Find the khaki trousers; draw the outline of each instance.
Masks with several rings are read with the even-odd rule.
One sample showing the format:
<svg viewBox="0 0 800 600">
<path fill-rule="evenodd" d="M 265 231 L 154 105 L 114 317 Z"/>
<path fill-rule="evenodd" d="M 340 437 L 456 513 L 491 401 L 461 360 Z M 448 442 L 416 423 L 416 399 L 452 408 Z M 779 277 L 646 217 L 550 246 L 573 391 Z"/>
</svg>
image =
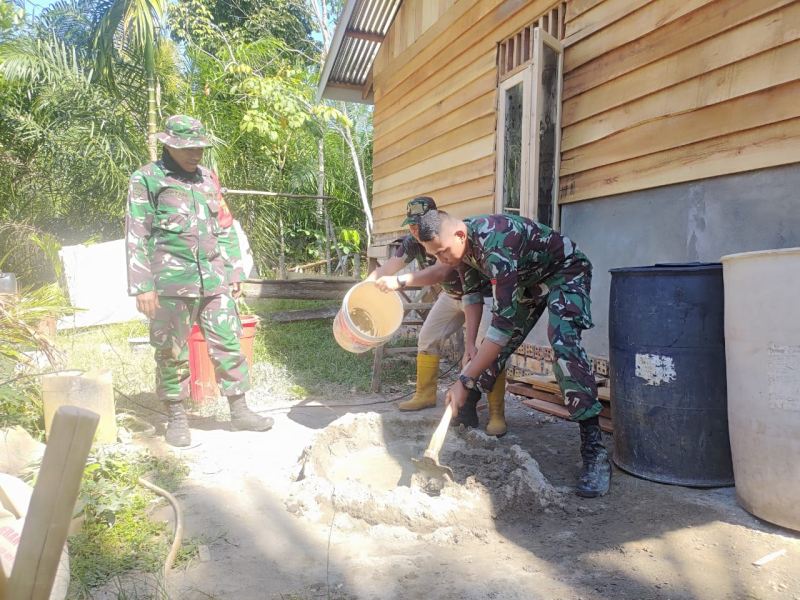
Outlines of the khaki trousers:
<svg viewBox="0 0 800 600">
<path fill-rule="evenodd" d="M 421 329 L 418 338 L 418 354 L 439 355 L 446 340 L 464 326 L 465 320 L 464 308 L 461 301 L 445 293 L 440 293 Z M 492 298 L 484 298 L 483 313 L 477 336 L 476 346 L 480 344 L 486 333 L 491 323 L 491 316 Z"/>
</svg>

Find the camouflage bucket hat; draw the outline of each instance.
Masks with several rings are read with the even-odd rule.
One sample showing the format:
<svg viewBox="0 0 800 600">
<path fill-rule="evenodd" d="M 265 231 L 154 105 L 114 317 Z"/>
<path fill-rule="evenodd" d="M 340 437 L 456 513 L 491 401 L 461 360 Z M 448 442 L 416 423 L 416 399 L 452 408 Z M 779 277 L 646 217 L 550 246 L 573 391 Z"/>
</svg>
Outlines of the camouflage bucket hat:
<svg viewBox="0 0 800 600">
<path fill-rule="evenodd" d="M 410 201 L 407 206 L 407 217 L 401 226 L 412 224 L 420 225 L 422 216 L 431 210 L 436 210 L 436 205 L 433 199 L 424 195 L 423 197 L 417 197 Z"/>
<path fill-rule="evenodd" d="M 208 147 L 212 145 L 206 137 L 206 131 L 201 122 L 197 119 L 182 115 L 178 115 L 168 118 L 165 124 L 164 131 L 155 135 L 161 142 L 170 147 L 177 148 Z"/>
</svg>

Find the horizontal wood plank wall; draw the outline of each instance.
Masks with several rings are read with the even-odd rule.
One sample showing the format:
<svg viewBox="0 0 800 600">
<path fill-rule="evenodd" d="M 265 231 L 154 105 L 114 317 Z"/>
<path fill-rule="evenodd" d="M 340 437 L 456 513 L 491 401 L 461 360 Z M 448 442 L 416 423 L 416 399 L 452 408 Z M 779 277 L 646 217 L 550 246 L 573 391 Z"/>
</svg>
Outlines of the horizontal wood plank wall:
<svg viewBox="0 0 800 600">
<path fill-rule="evenodd" d="M 373 209 L 377 235 L 398 230 L 405 214 L 405 203 L 415 195 L 431 195 L 441 207 L 461 217 L 492 211 L 495 175 L 495 140 L 497 89 L 496 51 L 498 43 L 529 24 L 557 3 L 553 0 L 449 0 L 445 11 L 440 10 L 436 20 L 408 45 L 397 44 L 397 38 L 411 39 L 408 33 L 409 21 L 396 19 L 389 32 L 390 44 L 383 44 L 373 67 L 373 82 L 375 92 L 373 162 Z M 405 0 L 401 9 L 426 4 L 429 0 Z"/>
<path fill-rule="evenodd" d="M 561 204 L 800 161 L 800 21 L 800 0 L 567 0 L 562 123 Z"/>
</svg>

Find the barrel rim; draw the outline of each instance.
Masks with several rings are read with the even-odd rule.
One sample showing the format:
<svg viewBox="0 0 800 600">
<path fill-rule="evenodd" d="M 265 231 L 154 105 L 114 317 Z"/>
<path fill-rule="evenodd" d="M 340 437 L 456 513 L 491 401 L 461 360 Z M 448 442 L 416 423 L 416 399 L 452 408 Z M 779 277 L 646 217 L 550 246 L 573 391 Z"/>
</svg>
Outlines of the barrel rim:
<svg viewBox="0 0 800 600">
<path fill-rule="evenodd" d="M 619 274 L 646 275 L 662 273 L 683 274 L 700 274 L 710 272 L 714 272 L 722 269 L 722 263 L 718 262 L 694 262 L 690 263 L 659 263 L 647 266 L 629 267 L 621 267 L 608 270 L 612 275 Z"/>
<path fill-rule="evenodd" d="M 730 254 L 726 255 L 721 258 L 722 263 L 731 262 L 746 259 L 758 258 L 762 257 L 780 255 L 800 254 L 800 247 L 794 247 L 792 248 L 773 249 Z"/>
</svg>

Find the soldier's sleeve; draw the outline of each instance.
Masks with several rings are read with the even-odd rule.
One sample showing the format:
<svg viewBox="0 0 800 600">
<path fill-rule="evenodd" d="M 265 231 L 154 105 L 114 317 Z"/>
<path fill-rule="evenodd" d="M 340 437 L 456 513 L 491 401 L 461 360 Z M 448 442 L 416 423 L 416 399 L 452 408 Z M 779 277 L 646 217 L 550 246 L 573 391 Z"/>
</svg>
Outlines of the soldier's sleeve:
<svg viewBox="0 0 800 600">
<path fill-rule="evenodd" d="M 462 304 L 466 306 L 474 304 L 483 303 L 483 296 L 481 292 L 481 284 L 482 274 L 475 268 L 462 263 L 459 268 L 459 274 L 462 281 L 464 295 L 462 297 Z"/>
<path fill-rule="evenodd" d="M 145 176 L 141 171 L 136 171 L 131 177 L 128 194 L 126 212 L 126 248 L 128 283 L 128 293 L 133 296 L 155 290 L 151 267 L 154 245 L 151 236 L 151 230 L 154 213 L 154 206 Z"/>
<path fill-rule="evenodd" d="M 233 223 L 232 217 L 229 218 L 220 218 L 220 231 L 217 242 L 219 251 L 224 265 L 228 282 L 231 283 L 245 281 L 246 277 L 243 267 L 242 254 L 238 239 L 238 235 Z M 218 198 L 220 206 L 219 216 L 221 217 L 225 214 L 230 217 L 229 210 L 222 195 L 218 181 L 214 174 L 213 178 L 218 190 Z"/>
<path fill-rule="evenodd" d="M 506 345 L 513 334 L 519 301 L 522 291 L 518 284 L 516 257 L 511 249 L 501 246 L 494 249 L 488 254 L 485 265 L 486 269 L 491 275 L 494 291 L 493 318 L 485 339 L 502 346 Z"/>
<path fill-rule="evenodd" d="M 403 240 L 402 244 L 400 245 L 395 253 L 395 257 L 403 259 L 406 264 L 411 263 L 415 258 L 416 251 L 411 246 L 416 243 L 412 235 L 408 235 Z"/>
</svg>

